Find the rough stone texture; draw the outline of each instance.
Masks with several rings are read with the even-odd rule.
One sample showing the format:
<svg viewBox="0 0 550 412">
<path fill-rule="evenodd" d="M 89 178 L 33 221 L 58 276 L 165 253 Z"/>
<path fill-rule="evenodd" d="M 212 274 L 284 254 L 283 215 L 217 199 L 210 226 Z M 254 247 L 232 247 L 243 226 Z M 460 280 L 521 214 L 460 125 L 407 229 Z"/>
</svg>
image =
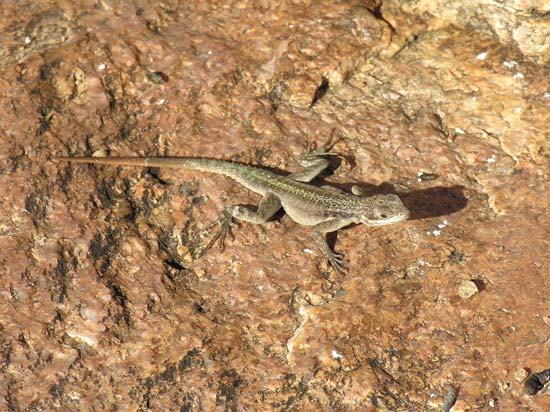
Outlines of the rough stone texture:
<svg viewBox="0 0 550 412">
<path fill-rule="evenodd" d="M 550 167 L 549 2 L 540 1 L 237 1 L 225 2 L 5 1 L 0 4 L 0 183 L 2 190 L 0 292 L 0 410 L 256 411 L 550 411 L 550 397 L 544 389 L 531 396 L 523 390 L 528 373 L 549 369 Z M 53 154 L 154 155 L 198 155 L 229 159 L 291 171 L 307 140 L 323 142 L 335 127 L 342 138 L 336 147 L 345 157 L 328 181 L 342 185 L 361 182 L 374 192 L 396 189 L 413 212 L 410 222 L 381 228 L 356 227 L 339 233 L 334 248 L 345 252 L 351 269 L 345 277 L 331 273 L 314 248 L 308 230 L 283 217 L 262 227 L 242 224 L 224 252 L 198 256 L 208 237 L 204 230 L 226 203 L 256 203 L 257 197 L 224 178 L 196 173 L 52 164 Z M 479 292 L 465 300 L 458 295 L 460 284 L 474 280 Z"/>
</svg>

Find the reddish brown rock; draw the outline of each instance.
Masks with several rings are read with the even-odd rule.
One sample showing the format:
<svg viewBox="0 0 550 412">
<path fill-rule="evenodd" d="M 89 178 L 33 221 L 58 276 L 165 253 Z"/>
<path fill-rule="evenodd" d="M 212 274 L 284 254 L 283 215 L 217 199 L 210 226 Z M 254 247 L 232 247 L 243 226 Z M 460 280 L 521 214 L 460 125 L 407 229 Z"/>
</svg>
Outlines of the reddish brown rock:
<svg viewBox="0 0 550 412">
<path fill-rule="evenodd" d="M 524 390 L 527 377 L 548 369 L 548 270 L 550 266 L 549 157 L 548 8 L 544 2 L 405 2 L 397 1 L 298 2 L 4 2 L 0 19 L 0 184 L 2 188 L 0 292 L 0 410 L 347 411 L 422 411 L 549 410 L 548 390 Z M 297 170 L 295 159 L 309 141 L 324 142 L 335 128 L 341 138 L 335 149 L 344 155 L 339 168 L 326 180 L 346 188 L 360 182 L 372 193 L 396 190 L 411 210 L 411 219 L 402 225 L 374 228 L 359 226 L 339 232 L 334 249 L 345 252 L 351 270 L 343 277 L 331 272 L 315 248 L 308 229 L 283 216 L 261 227 L 242 223 L 224 251 L 199 256 L 208 239 L 204 229 L 228 203 L 255 203 L 259 199 L 225 178 L 191 172 L 62 165 L 51 162 L 52 155 L 196 155 L 234 160 L 289 171 Z M 470 281 L 478 291 L 464 300 L 459 288 Z"/>
</svg>

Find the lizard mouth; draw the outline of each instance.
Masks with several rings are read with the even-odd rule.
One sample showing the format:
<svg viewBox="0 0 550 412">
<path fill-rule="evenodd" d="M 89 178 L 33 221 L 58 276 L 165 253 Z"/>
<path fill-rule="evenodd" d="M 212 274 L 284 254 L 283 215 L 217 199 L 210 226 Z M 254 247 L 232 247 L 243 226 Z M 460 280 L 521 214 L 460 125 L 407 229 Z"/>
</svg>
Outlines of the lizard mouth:
<svg viewBox="0 0 550 412">
<path fill-rule="evenodd" d="M 399 223 L 408 219 L 410 215 L 409 211 L 407 210 L 399 214 L 386 218 L 379 219 L 373 220 L 368 219 L 367 224 L 371 226 L 381 226 Z"/>
</svg>

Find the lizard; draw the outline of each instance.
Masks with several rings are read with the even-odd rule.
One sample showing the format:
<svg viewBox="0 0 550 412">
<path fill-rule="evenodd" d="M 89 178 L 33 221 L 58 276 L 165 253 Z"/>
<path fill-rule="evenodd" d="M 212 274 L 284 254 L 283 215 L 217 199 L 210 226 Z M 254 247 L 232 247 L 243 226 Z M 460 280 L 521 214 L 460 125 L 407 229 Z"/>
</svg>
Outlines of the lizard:
<svg viewBox="0 0 550 412">
<path fill-rule="evenodd" d="M 262 168 L 234 162 L 200 157 L 54 157 L 52 161 L 106 165 L 189 169 L 222 175 L 231 178 L 246 188 L 263 196 L 255 211 L 241 204 L 224 207 L 219 219 L 213 222 L 207 229 L 219 223 L 220 229 L 205 248 L 206 252 L 217 240 L 222 251 L 226 237 L 234 223 L 233 219 L 256 224 L 266 223 L 282 207 L 289 217 L 300 225 L 312 226 L 312 236 L 323 256 L 338 273 L 345 273 L 344 255 L 333 251 L 326 241 L 326 234 L 340 229 L 353 223 L 371 226 L 379 226 L 393 224 L 407 220 L 410 214 L 408 210 L 396 194 L 379 194 L 368 196 L 360 186 L 353 186 L 350 194 L 332 186 L 317 187 L 310 182 L 329 166 L 329 157 L 339 155 L 330 151 L 334 143 L 329 142 L 313 150 L 309 142 L 305 152 L 299 157 L 298 162 L 303 169 L 286 176 L 277 174 Z"/>
</svg>

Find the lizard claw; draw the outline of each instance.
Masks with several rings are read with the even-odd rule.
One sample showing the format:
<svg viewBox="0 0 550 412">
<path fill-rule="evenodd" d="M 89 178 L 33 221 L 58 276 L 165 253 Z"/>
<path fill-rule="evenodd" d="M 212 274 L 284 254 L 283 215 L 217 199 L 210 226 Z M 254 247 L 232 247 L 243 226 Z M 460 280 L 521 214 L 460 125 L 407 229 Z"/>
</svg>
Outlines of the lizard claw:
<svg viewBox="0 0 550 412">
<path fill-rule="evenodd" d="M 341 156 L 340 154 L 335 152 L 331 152 L 332 148 L 341 140 L 339 139 L 335 139 L 334 137 L 336 133 L 336 129 L 333 129 L 331 134 L 327 141 L 319 147 L 313 148 L 311 141 L 307 141 L 306 151 L 302 154 L 301 158 L 303 159 L 316 157 L 321 156 Z"/>
<path fill-rule="evenodd" d="M 347 271 L 347 266 L 344 259 L 344 255 L 339 253 L 333 252 L 332 252 L 326 256 L 326 258 L 335 271 L 340 274 L 345 274 Z"/>
<path fill-rule="evenodd" d="M 341 140 L 341 138 L 336 136 L 337 134 L 337 129 L 333 128 L 331 133 L 327 141 L 321 147 L 327 154 L 329 153 L 332 154 L 334 153 L 330 153 L 330 152 L 335 145 Z M 338 155 L 339 154 L 334 154 L 336 155 Z"/>
<path fill-rule="evenodd" d="M 220 242 L 218 244 L 220 252 L 224 251 L 225 244 L 225 240 L 228 234 L 234 240 L 233 234 L 231 232 L 231 228 L 237 226 L 232 219 L 232 213 L 231 208 L 226 208 L 222 213 L 220 217 L 209 225 L 207 227 L 205 230 L 210 230 L 214 225 L 220 224 L 220 228 L 206 246 L 203 250 L 203 254 L 213 247 L 216 242 Z"/>
<path fill-rule="evenodd" d="M 232 220 L 232 216 L 231 212 L 227 209 L 225 209 L 220 220 L 220 229 L 216 237 L 219 238 L 219 249 L 221 253 L 224 249 L 225 245 L 225 240 L 228 234 L 233 241 L 234 237 L 231 231 L 231 228 L 237 226 Z"/>
</svg>

